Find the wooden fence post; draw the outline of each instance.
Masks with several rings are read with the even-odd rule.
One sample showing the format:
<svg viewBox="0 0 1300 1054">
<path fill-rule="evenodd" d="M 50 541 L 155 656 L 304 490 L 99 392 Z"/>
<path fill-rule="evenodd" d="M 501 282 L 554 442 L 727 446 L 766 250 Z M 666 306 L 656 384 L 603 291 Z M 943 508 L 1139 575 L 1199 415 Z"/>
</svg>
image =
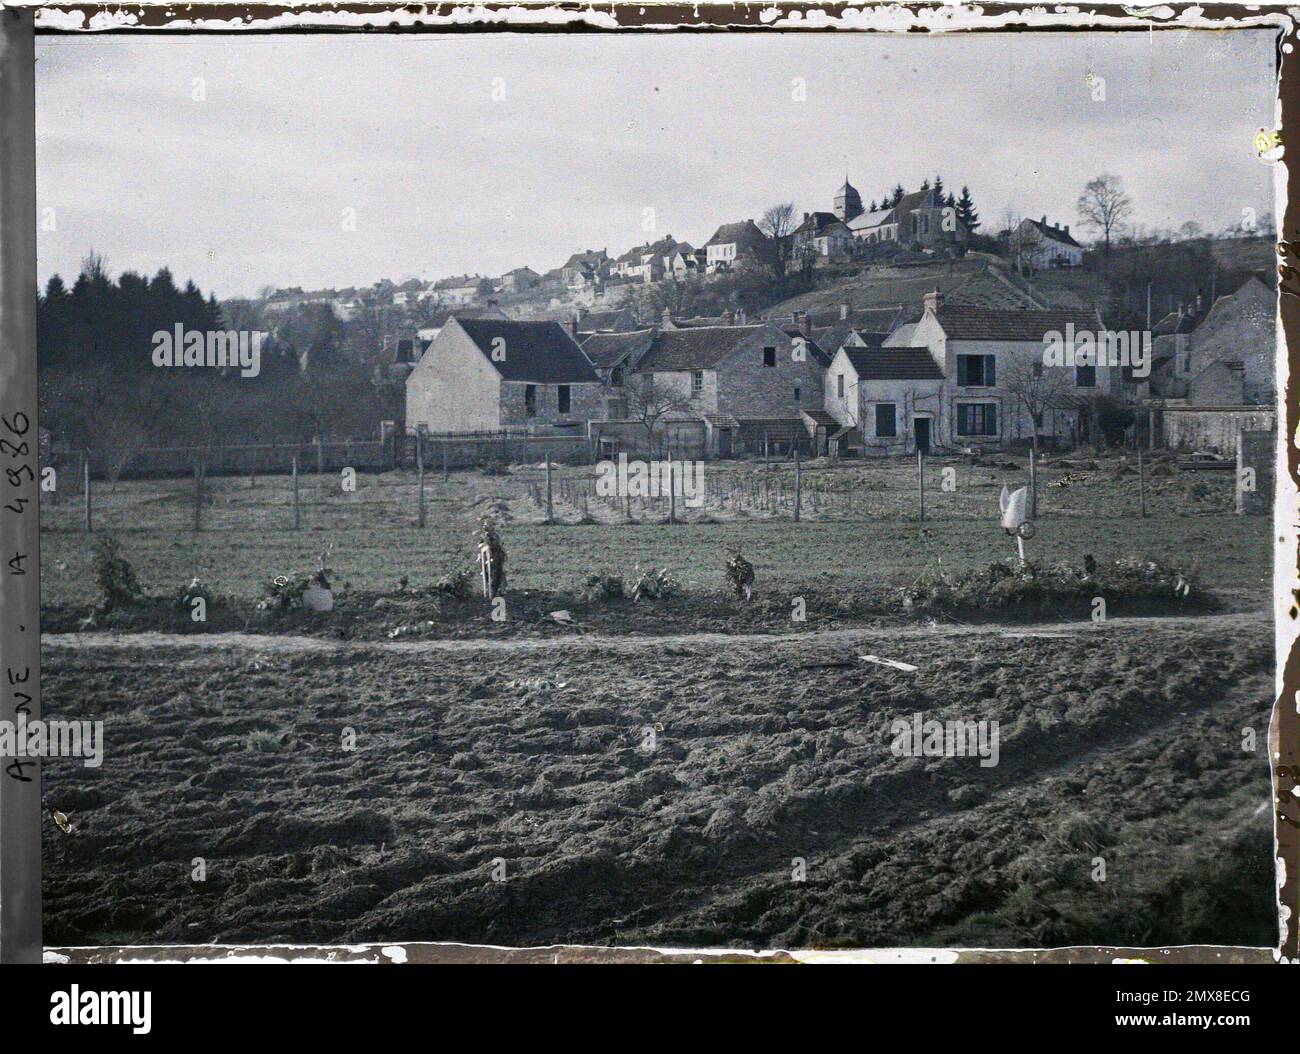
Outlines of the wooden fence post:
<svg viewBox="0 0 1300 1054">
<path fill-rule="evenodd" d="M 423 451 L 423 436 L 417 436 L 417 449 L 418 499 L 417 523 L 420 528 L 425 528 L 427 519 L 425 493 L 425 473 Z"/>
<path fill-rule="evenodd" d="M 300 529 L 300 518 L 299 485 L 298 475 L 299 471 L 298 455 L 295 451 L 292 458 L 292 489 L 293 493 L 294 529 L 295 531 Z"/>
<path fill-rule="evenodd" d="M 802 494 L 801 475 L 801 471 L 798 447 L 796 443 L 793 448 L 794 458 L 795 490 L 793 516 L 794 522 L 799 522 L 801 514 L 801 498 Z"/>
<path fill-rule="evenodd" d="M 1139 435 L 1137 445 L 1137 459 L 1138 465 L 1140 514 L 1142 518 L 1147 518 L 1147 506 L 1145 488 L 1145 465 L 1141 440 Z"/>
<path fill-rule="evenodd" d="M 925 497 L 924 474 L 924 452 L 918 448 L 917 453 L 918 479 L 918 496 L 919 520 L 924 523 L 925 517 Z"/>
<path fill-rule="evenodd" d="M 202 531 L 201 515 L 202 499 L 202 480 L 200 459 L 196 458 L 194 462 L 194 532 Z"/>
<path fill-rule="evenodd" d="M 89 455 L 88 451 L 83 453 L 83 474 L 85 530 L 87 534 L 93 533 L 92 516 L 92 501 L 91 478 Z"/>
<path fill-rule="evenodd" d="M 448 452 L 448 445 L 445 440 L 441 443 L 442 465 L 442 472 L 444 485 L 448 482 L 449 475 Z"/>
<path fill-rule="evenodd" d="M 554 520 L 553 515 L 552 479 L 551 466 L 549 451 L 544 451 L 546 488 L 546 524 L 553 524 Z"/>
</svg>

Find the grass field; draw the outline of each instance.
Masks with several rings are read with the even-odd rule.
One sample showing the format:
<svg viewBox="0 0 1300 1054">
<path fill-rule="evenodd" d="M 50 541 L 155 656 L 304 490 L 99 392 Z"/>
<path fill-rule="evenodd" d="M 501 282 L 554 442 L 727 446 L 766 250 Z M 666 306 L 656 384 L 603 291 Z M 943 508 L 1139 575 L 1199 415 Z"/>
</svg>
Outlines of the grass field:
<svg viewBox="0 0 1300 1054">
<path fill-rule="evenodd" d="M 686 522 L 668 526 L 666 503 L 633 502 L 634 525 L 625 523 L 623 504 L 600 502 L 590 495 L 591 470 L 559 469 L 552 476 L 556 525 L 545 524 L 543 472 L 523 466 L 501 476 L 467 472 L 427 481 L 428 527 L 416 528 L 416 485 L 409 472 L 361 478 L 357 493 L 342 493 L 336 476 L 308 477 L 301 482 L 302 530 L 293 530 L 292 490 L 286 477 L 208 480 L 201 532 L 193 531 L 194 489 L 190 481 L 128 481 L 95 487 L 95 529 L 117 536 L 148 592 L 175 593 L 196 575 L 221 594 L 254 599 L 273 576 L 311 570 L 325 547 L 338 584 L 375 592 L 392 589 L 404 575 L 415 586 L 473 562 L 473 528 L 484 513 L 498 519 L 508 553 L 510 588 L 570 590 L 588 574 L 604 570 L 630 575 L 634 566 L 666 566 L 687 589 L 722 589 L 727 546 L 738 545 L 756 568 L 760 590 L 833 582 L 839 587 L 902 585 L 927 569 L 967 567 L 1011 556 L 1015 546 L 995 524 L 1000 486 L 1024 483 L 1024 461 L 1005 460 L 1011 468 L 931 463 L 927 472 L 926 523 L 917 521 L 915 465 L 907 461 L 830 466 L 815 463 L 805 471 L 802 522 L 791 522 L 793 475 L 790 466 L 741 465 L 706 469 L 711 475 L 708 499 L 701 508 L 678 510 Z M 1147 480 L 1148 518 L 1139 517 L 1136 476 L 1117 476 L 1119 461 L 1047 463 L 1040 474 L 1040 515 L 1029 555 L 1043 561 L 1141 557 L 1200 564 L 1206 586 L 1269 593 L 1272 551 L 1267 519 L 1234 516 L 1231 472 L 1158 475 Z M 68 498 L 42 508 L 43 601 L 51 605 L 92 604 L 96 600 L 79 502 Z M 943 469 L 953 468 L 956 491 L 943 490 Z M 1069 472 L 1082 477 L 1062 488 L 1047 485 Z"/>
</svg>

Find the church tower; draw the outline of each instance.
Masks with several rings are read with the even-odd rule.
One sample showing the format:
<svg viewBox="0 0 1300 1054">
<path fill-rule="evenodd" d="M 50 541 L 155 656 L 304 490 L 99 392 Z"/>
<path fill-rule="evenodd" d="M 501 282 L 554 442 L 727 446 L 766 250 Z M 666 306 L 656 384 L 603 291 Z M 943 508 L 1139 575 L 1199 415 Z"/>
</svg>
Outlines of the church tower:
<svg viewBox="0 0 1300 1054">
<path fill-rule="evenodd" d="M 846 181 L 836 194 L 834 198 L 834 213 L 839 220 L 846 223 L 850 220 L 863 213 L 864 209 L 860 195 L 856 189 L 851 186 L 846 177 Z"/>
</svg>

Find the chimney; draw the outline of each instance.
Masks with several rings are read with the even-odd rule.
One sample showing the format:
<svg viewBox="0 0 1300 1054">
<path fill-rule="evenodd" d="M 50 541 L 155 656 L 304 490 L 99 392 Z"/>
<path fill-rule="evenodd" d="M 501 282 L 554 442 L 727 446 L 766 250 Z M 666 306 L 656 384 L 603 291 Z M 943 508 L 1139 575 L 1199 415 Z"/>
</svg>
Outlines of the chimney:
<svg viewBox="0 0 1300 1054">
<path fill-rule="evenodd" d="M 576 314 L 569 320 L 569 328 L 570 334 L 574 341 L 577 342 L 579 332 L 578 327 L 579 323 Z"/>
<path fill-rule="evenodd" d="M 812 334 L 812 329 L 811 316 L 806 312 L 802 312 L 801 329 L 805 337 L 811 338 Z"/>
<path fill-rule="evenodd" d="M 840 303 L 840 321 L 847 321 L 849 316 L 849 305 L 846 301 Z"/>
<path fill-rule="evenodd" d="M 743 325 L 747 324 L 747 312 L 742 307 L 737 314 L 736 320 L 738 325 Z"/>
<path fill-rule="evenodd" d="M 1044 214 L 1041 218 L 1040 222 L 1042 226 L 1046 227 L 1046 215 Z"/>
<path fill-rule="evenodd" d="M 1195 308 L 1197 316 L 1201 315 L 1203 308 L 1203 291 L 1198 290 L 1195 303 Z"/>
<path fill-rule="evenodd" d="M 943 304 L 943 295 L 936 289 L 924 295 L 923 300 L 924 306 L 927 311 L 933 312 L 937 312 Z"/>
<path fill-rule="evenodd" d="M 661 324 L 663 329 L 672 329 L 672 317 L 671 312 L 668 307 L 665 307 L 662 312 L 661 317 Z"/>
<path fill-rule="evenodd" d="M 1065 235 L 1069 236 L 1069 233 L 1070 229 L 1068 224 L 1064 226 L 1064 231 Z"/>
<path fill-rule="evenodd" d="M 733 310 L 728 306 L 724 311 L 721 318 L 721 322 L 723 326 L 734 326 L 735 318 Z"/>
</svg>

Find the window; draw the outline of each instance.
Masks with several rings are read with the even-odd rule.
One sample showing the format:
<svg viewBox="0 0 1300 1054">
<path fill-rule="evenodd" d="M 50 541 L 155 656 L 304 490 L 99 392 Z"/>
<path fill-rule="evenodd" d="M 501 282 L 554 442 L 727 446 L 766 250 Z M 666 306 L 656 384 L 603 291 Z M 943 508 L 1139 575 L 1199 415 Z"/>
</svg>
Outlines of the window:
<svg viewBox="0 0 1300 1054">
<path fill-rule="evenodd" d="M 997 403 L 958 403 L 957 408 L 957 432 L 959 436 L 998 436 Z"/>
<path fill-rule="evenodd" d="M 1096 387 L 1096 365 L 1076 365 L 1076 387 L 1087 388 L 1091 388 Z"/>
<path fill-rule="evenodd" d="M 882 403 L 875 406 L 875 436 L 884 438 L 895 437 L 897 433 L 896 406 L 892 403 Z"/>
<path fill-rule="evenodd" d="M 704 372 L 699 370 L 691 372 L 691 398 L 698 398 L 703 394 L 704 380 Z"/>
<path fill-rule="evenodd" d="M 532 384 L 525 385 L 524 393 L 525 403 L 525 413 L 527 417 L 535 417 L 537 409 L 536 404 L 536 386 Z"/>
<path fill-rule="evenodd" d="M 776 347 L 763 347 L 763 367 L 776 367 Z"/>
<path fill-rule="evenodd" d="M 964 387 L 991 387 L 995 385 L 995 368 L 996 358 L 992 355 L 959 355 L 955 356 L 957 361 L 957 385 Z"/>
<path fill-rule="evenodd" d="M 610 383 L 612 387 L 622 387 L 624 382 L 623 375 L 623 367 L 617 366 L 612 369 L 610 377 Z"/>
<path fill-rule="evenodd" d="M 801 387 L 794 387 L 794 400 L 797 406 L 801 403 Z"/>
<path fill-rule="evenodd" d="M 842 399 L 845 395 L 845 378 L 843 374 L 839 374 L 837 377 L 837 396 Z"/>
<path fill-rule="evenodd" d="M 561 415 L 570 413 L 571 405 L 571 390 L 569 385 L 558 385 L 558 411 Z"/>
</svg>

